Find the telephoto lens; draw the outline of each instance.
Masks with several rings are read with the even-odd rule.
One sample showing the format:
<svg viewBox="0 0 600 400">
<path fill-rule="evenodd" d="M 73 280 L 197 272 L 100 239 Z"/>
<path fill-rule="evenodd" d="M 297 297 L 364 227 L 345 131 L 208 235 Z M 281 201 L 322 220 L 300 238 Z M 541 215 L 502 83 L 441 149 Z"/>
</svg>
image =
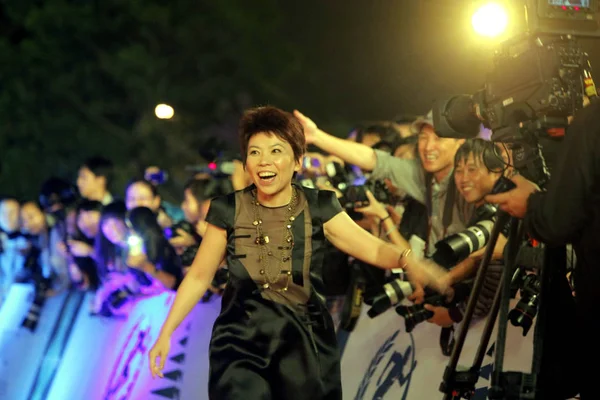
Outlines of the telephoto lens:
<svg viewBox="0 0 600 400">
<path fill-rule="evenodd" d="M 433 317 L 434 313 L 431 311 L 424 308 L 425 303 L 437 306 L 443 305 L 445 300 L 443 295 L 435 295 L 425 299 L 423 304 L 416 304 L 408 306 L 400 305 L 395 309 L 397 313 L 404 318 L 406 331 L 409 333 L 420 323 Z"/>
<path fill-rule="evenodd" d="M 522 327 L 523 331 L 523 336 L 526 336 L 532 325 L 538 310 L 540 289 L 541 283 L 537 275 L 532 274 L 528 274 L 523 277 L 521 287 L 521 298 L 515 307 L 508 313 L 508 318 L 512 325 L 518 327 Z"/>
<path fill-rule="evenodd" d="M 449 236 L 445 239 L 436 243 L 436 252 L 432 259 L 437 263 L 448 268 L 457 264 L 464 260 L 472 253 L 484 247 L 489 240 L 490 234 L 495 222 L 494 220 L 483 220 L 474 225 L 469 227 L 463 231 Z"/>
<path fill-rule="evenodd" d="M 469 255 L 485 246 L 489 240 L 490 235 L 496 221 L 496 207 L 490 204 L 485 204 L 477 208 L 476 213 L 476 222 L 463 231 L 449 236 L 435 244 L 436 251 L 432 257 L 436 263 L 447 268 L 453 267 L 468 257 Z M 495 183 L 491 194 L 503 193 L 512 189 L 516 186 L 510 179 L 501 176 Z"/>
<path fill-rule="evenodd" d="M 21 325 L 25 328 L 32 332 L 36 330 L 42 308 L 45 302 L 45 291 L 36 288 L 36 292 L 35 297 L 28 311 L 28 312 Z"/>
<path fill-rule="evenodd" d="M 370 318 L 374 318 L 384 312 L 391 307 L 395 305 L 413 293 L 413 288 L 410 282 L 399 279 L 396 279 L 373 290 L 365 291 L 365 303 L 372 306 L 367 313 Z"/>
</svg>

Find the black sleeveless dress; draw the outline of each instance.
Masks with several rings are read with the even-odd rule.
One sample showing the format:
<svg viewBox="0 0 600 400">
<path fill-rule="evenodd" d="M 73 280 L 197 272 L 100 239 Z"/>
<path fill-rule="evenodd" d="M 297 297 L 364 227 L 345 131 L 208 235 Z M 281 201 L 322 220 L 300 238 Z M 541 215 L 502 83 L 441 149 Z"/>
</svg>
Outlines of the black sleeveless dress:
<svg viewBox="0 0 600 400">
<path fill-rule="evenodd" d="M 281 274 L 281 284 L 289 288 L 283 293 L 262 287 L 265 282 L 264 265 L 259 259 L 260 252 L 256 243 L 255 207 L 259 207 L 264 230 L 270 237 L 269 258 L 277 259 L 286 226 L 286 208 L 269 208 L 253 205 L 252 186 L 240 191 L 213 199 L 206 219 L 208 223 L 226 230 L 228 242 L 226 254 L 230 280 L 223 295 L 221 312 L 214 324 L 210 346 L 209 398 L 214 400 L 259 399 L 286 399 L 295 400 L 342 399 L 339 355 L 333 322 L 325 306 L 323 291 L 322 270 L 326 247 L 323 224 L 343 210 L 333 192 L 313 190 L 294 185 L 299 200 L 292 225 L 293 246 L 287 267 L 291 274 Z"/>
</svg>

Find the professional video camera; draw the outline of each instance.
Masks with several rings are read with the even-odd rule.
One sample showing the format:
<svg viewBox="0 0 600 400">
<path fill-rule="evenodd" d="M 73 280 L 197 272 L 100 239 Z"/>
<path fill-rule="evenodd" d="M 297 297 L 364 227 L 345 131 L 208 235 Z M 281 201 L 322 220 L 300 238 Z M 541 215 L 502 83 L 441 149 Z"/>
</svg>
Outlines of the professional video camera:
<svg viewBox="0 0 600 400">
<path fill-rule="evenodd" d="M 519 173 L 543 187 L 549 178 L 540 139 L 546 142 L 561 140 L 568 125 L 568 118 L 583 106 L 583 96 L 596 97 L 597 93 L 591 74 L 591 68 L 587 54 L 578 46 L 577 36 L 599 36 L 598 23 L 598 4 L 596 0 L 584 1 L 578 6 L 556 0 L 544 1 L 528 1 L 524 4 L 533 25 L 530 31 L 503 43 L 495 55 L 495 66 L 485 82 L 484 88 L 471 95 L 461 95 L 439 98 L 433 105 L 433 119 L 437 134 L 442 137 L 463 138 L 478 136 L 481 125 L 492 130 L 492 140 L 509 144 L 513 152 L 512 163 Z M 589 21 L 597 29 L 580 31 Z"/>
<path fill-rule="evenodd" d="M 477 136 L 482 125 L 492 131 L 491 140 L 506 143 L 512 153 L 511 164 L 520 174 L 543 188 L 550 178 L 544 154 L 546 144 L 562 139 L 571 117 L 583 106 L 584 95 L 590 98 L 597 96 L 587 55 L 578 45 L 577 37 L 600 37 L 600 16 L 598 0 L 583 0 L 579 2 L 555 0 L 521 0 L 512 3 L 522 5 L 522 20 L 526 22 L 522 33 L 503 43 L 495 55 L 495 65 L 481 90 L 471 95 L 462 95 L 439 98 L 433 105 L 433 119 L 436 132 L 440 137 L 465 138 Z M 459 334 L 440 389 L 445 395 L 444 399 L 470 398 L 474 391 L 496 317 L 500 314 L 494 371 L 489 397 L 495 399 L 545 398 L 559 390 L 572 390 L 565 387 L 558 388 L 552 384 L 563 380 L 559 364 L 550 362 L 540 363 L 542 336 L 549 329 L 545 325 L 549 314 L 543 305 L 551 284 L 555 285 L 559 280 L 552 277 L 553 271 L 562 270 L 555 265 L 562 257 L 564 249 L 545 245 L 542 265 L 538 265 L 540 279 L 528 276 L 515 281 L 522 286 L 523 304 L 512 312 L 512 321 L 528 330 L 540 300 L 533 361 L 531 374 L 503 371 L 504 353 L 508 303 L 510 295 L 511 277 L 519 250 L 523 245 L 523 234 L 516 219 L 510 220 L 510 232 L 505 259 L 506 263 L 503 282 L 498 291 L 472 367 L 462 373 L 456 369 L 492 253 L 500 232 L 509 220 L 508 214 L 499 213 L 489 239 L 487 248 L 480 266 Z"/>
</svg>

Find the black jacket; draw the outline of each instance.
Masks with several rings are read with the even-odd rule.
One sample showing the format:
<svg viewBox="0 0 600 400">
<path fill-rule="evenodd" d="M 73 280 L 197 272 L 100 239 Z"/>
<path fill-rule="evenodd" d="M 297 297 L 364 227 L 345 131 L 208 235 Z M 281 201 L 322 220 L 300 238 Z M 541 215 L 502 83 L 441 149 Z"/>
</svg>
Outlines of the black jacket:
<svg viewBox="0 0 600 400">
<path fill-rule="evenodd" d="M 596 101 L 577 113 L 572 123 L 569 127 L 549 183 L 546 192 L 533 194 L 529 199 L 525 222 L 527 231 L 534 237 L 545 243 L 560 245 L 572 243 L 577 257 L 577 265 L 575 271 L 575 279 L 578 307 L 582 311 L 596 314 L 600 307 L 600 150 L 600 102 Z"/>
</svg>

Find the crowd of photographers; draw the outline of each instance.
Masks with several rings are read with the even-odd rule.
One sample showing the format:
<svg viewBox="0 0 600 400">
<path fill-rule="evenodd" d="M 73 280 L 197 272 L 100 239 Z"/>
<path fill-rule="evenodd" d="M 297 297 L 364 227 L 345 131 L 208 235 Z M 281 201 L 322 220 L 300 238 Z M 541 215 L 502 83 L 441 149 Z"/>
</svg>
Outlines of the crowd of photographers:
<svg viewBox="0 0 600 400">
<path fill-rule="evenodd" d="M 348 287 L 341 285 L 350 298 L 353 289 L 364 294 L 364 302 L 371 306 L 368 314 L 372 319 L 394 305 L 405 321 L 407 330 L 411 331 L 417 323 L 428 321 L 448 330 L 461 321 L 464 308 L 470 292 L 472 279 L 485 249 L 485 245 L 495 220 L 495 207 L 485 202 L 483 197 L 499 189 L 507 181 L 499 178 L 511 175 L 510 150 L 486 139 L 484 130 L 477 139 L 459 139 L 441 138 L 436 134 L 431 113 L 425 116 L 362 126 L 353 131 L 347 139 L 341 139 L 320 130 L 312 120 L 296 111 L 296 116 L 303 124 L 308 142 L 323 151 L 327 156 L 309 155 L 315 162 L 307 163 L 305 173 L 319 188 L 335 190 L 348 213 L 364 227 L 380 237 L 400 245 L 406 241 L 417 255 L 431 258 L 451 271 L 447 278 L 452 292 L 441 296 L 410 285 L 400 270 L 385 274 L 368 266 L 359 266 L 355 275 L 348 279 Z M 492 262 L 484 282 L 484 288 L 477 302 L 476 315 L 483 316 L 489 312 L 496 289 L 500 281 L 504 246 L 508 229 L 504 229 L 493 251 Z M 342 316 L 342 327 L 354 326 Z M 452 349 L 443 346 L 441 350 L 448 354 Z M 335 273 L 337 284 L 343 274 Z M 346 308 L 347 320 L 352 313 Z"/>
<path fill-rule="evenodd" d="M 495 217 L 495 208 L 483 200 L 511 172 L 509 150 L 486 139 L 484 134 L 474 140 L 439 138 L 434 129 L 432 115 L 366 123 L 356 127 L 347 138 L 341 139 L 321 131 L 312 120 L 296 111 L 295 115 L 303 125 L 308 143 L 318 150 L 306 154 L 297 181 L 302 185 L 335 191 L 343 207 L 363 228 L 392 243 L 408 243 L 415 254 L 431 258 L 451 271 L 447 278 L 451 291 L 442 296 L 410 285 L 401 270 L 386 272 L 358 262 L 332 249 L 324 274 L 332 309 L 337 311 L 339 326 L 351 331 L 359 313 L 352 309 L 364 302 L 370 306 L 369 316 L 373 318 L 392 307 L 404 318 L 409 332 L 418 323 L 428 321 L 447 329 L 460 322 L 476 268 L 480 260 Z M 165 290 L 176 290 L 194 257 L 206 226 L 204 220 L 211 198 L 225 191 L 244 188 L 249 182 L 239 161 L 232 160 L 224 174 L 202 174 L 192 177 L 185 186 L 180 207 L 161 200 L 159 189 L 167 174 L 154 166 L 145 170 L 144 178 L 130 180 L 120 200 L 110 192 L 113 164 L 100 156 L 86 160 L 80 167 L 75 184 L 53 177 L 43 184 L 38 202 L 4 198 L 0 204 L 1 251 L 0 256 L 0 304 L 13 282 L 32 282 L 36 290 L 36 303 L 40 308 L 45 298 L 67 289 L 89 290 L 95 293 L 90 312 L 103 316 L 126 315 L 131 299 L 155 294 Z M 502 257 L 506 236 L 505 230 L 497 243 L 476 311 L 480 317 L 488 312 L 501 275 Z M 227 280 L 227 266 L 223 265 L 204 299 L 221 292 Z M 35 327 L 36 313 L 30 312 L 25 324 Z M 536 305 L 526 300 L 524 307 L 529 311 Z M 520 322 L 524 327 L 531 321 Z"/>
</svg>

